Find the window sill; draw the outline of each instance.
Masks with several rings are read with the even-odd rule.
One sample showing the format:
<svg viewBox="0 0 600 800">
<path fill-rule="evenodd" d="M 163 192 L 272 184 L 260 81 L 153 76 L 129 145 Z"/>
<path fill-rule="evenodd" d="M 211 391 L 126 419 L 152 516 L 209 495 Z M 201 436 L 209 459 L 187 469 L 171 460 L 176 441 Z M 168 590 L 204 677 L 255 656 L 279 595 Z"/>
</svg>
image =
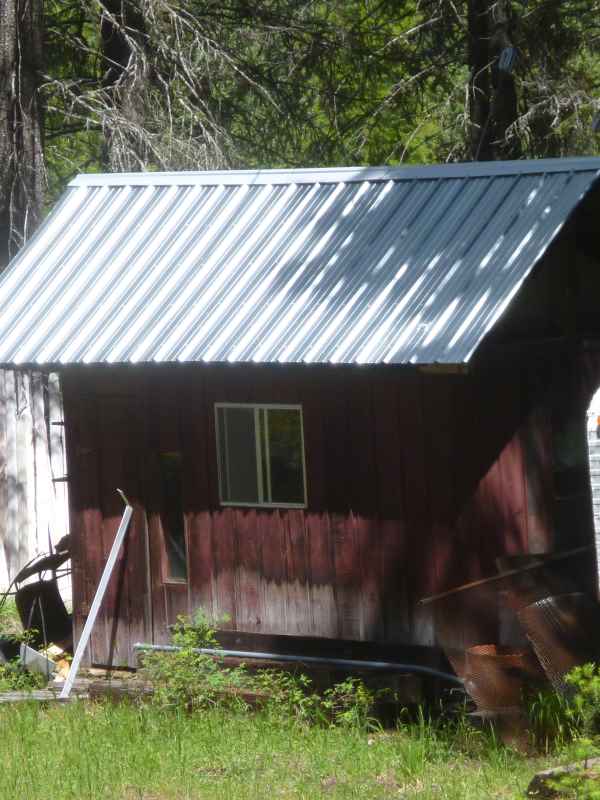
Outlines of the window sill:
<svg viewBox="0 0 600 800">
<path fill-rule="evenodd" d="M 220 501 L 220 506 L 227 508 L 231 507 L 263 509 L 295 509 L 303 510 L 307 509 L 307 503 L 280 503 L 236 502 Z"/>
</svg>

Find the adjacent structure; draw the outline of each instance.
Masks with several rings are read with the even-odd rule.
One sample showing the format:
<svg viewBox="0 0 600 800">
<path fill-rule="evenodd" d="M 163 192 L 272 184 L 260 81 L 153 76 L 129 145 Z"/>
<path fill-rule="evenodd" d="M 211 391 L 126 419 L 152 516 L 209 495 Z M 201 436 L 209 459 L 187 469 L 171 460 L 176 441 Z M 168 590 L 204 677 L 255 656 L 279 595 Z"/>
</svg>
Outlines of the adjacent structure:
<svg viewBox="0 0 600 800">
<path fill-rule="evenodd" d="M 400 168 L 110 175 L 77 177 L 40 230 L 0 279 L 0 365 L 60 370 L 64 395 L 73 558 L 75 635 L 80 631 L 121 514 L 118 486 L 136 503 L 135 519 L 92 642 L 93 662 L 132 664 L 135 641 L 163 642 L 177 615 L 202 606 L 249 647 L 285 647 L 284 636 L 338 643 L 340 651 L 421 657 L 442 635 L 438 618 L 419 599 L 493 572 L 499 556 L 570 548 L 593 542 L 585 411 L 600 380 L 600 245 L 598 232 L 600 158 Z M 470 608 L 453 616 L 449 637 L 459 643 L 498 623 Z"/>
</svg>

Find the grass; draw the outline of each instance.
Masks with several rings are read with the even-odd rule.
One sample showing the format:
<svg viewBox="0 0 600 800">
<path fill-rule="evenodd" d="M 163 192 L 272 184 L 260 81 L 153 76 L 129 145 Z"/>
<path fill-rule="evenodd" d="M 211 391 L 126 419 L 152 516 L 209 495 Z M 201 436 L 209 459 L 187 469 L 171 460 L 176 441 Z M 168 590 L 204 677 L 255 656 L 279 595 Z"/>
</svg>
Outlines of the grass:
<svg viewBox="0 0 600 800">
<path fill-rule="evenodd" d="M 36 800 L 238 800 L 312 799 L 317 798 L 375 800 L 387 798 L 421 798 L 425 800 L 478 800 L 482 798 L 520 798 L 534 773 L 547 765 L 547 761 L 523 757 L 463 722 L 432 724 L 422 719 L 385 732 L 373 727 L 369 715 L 373 697 L 361 683 L 349 680 L 318 697 L 288 675 L 268 672 L 256 677 L 241 667 L 223 671 L 213 660 L 194 654 L 193 647 L 211 641 L 212 629 L 208 625 L 192 627 L 183 620 L 177 635 L 182 651 L 148 660 L 146 669 L 156 689 L 153 703 L 140 706 L 78 702 L 70 705 L 41 705 L 33 702 L 0 706 L 0 798 L 15 797 Z M 250 713 L 239 707 L 239 702 L 220 698 L 224 683 L 266 691 L 273 701 L 262 710 Z M 539 699 L 537 713 L 543 730 L 549 710 L 547 701 Z M 5 617 L 0 616 L 0 630 L 14 624 L 14 608 L 7 607 Z M 196 706 L 194 713 L 181 710 Z"/>
<path fill-rule="evenodd" d="M 8 597 L 0 610 L 0 634 L 5 635 L 12 635 L 22 633 L 22 628 L 16 606 L 14 597 Z"/>
<path fill-rule="evenodd" d="M 459 727 L 451 735 L 426 724 L 406 726 L 394 732 L 368 733 L 356 728 L 307 727 L 281 715 L 264 712 L 252 714 L 217 708 L 192 714 L 163 711 L 150 707 L 79 704 L 43 707 L 32 703 L 0 707 L 0 796 L 42 800 L 187 800 L 306 798 L 414 798 L 447 800 L 520 797 L 534 772 L 546 763 L 526 758 L 496 744 L 490 737 Z"/>
</svg>

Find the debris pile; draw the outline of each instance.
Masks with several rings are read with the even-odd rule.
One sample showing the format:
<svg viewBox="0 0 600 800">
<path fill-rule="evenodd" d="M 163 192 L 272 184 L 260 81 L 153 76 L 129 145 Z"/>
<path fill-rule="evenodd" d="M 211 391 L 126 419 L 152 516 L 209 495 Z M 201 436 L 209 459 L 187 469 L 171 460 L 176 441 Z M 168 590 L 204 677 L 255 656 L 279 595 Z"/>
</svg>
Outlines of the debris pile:
<svg viewBox="0 0 600 800">
<path fill-rule="evenodd" d="M 564 678 L 574 667 L 591 662 L 600 663 L 600 605 L 589 593 L 578 591 L 582 584 L 581 556 L 587 557 L 590 548 L 579 548 L 568 553 L 539 556 L 522 555 L 499 560 L 497 575 L 470 583 L 424 601 L 435 604 L 436 627 L 442 647 L 476 707 L 475 715 L 481 719 L 510 720 L 511 726 L 522 705 L 525 690 L 549 685 L 565 695 L 571 691 Z"/>
<path fill-rule="evenodd" d="M 40 652 L 41 655 L 46 657 L 54 665 L 54 683 L 61 683 L 65 681 L 68 676 L 70 670 L 71 654 L 67 652 L 57 645 L 52 644 Z"/>
</svg>

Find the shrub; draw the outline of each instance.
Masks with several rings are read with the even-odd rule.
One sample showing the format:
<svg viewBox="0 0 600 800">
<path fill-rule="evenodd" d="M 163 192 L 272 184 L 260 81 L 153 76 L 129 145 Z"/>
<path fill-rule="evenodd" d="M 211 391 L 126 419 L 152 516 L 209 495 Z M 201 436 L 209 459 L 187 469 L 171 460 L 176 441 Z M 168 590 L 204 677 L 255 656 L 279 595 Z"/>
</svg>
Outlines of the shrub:
<svg viewBox="0 0 600 800">
<path fill-rule="evenodd" d="M 589 769 L 588 759 L 599 752 L 600 738 L 600 666 L 590 663 L 573 669 L 565 678 L 566 687 L 570 690 L 567 697 L 550 701 L 549 695 L 545 702 L 565 722 L 572 742 L 566 749 L 565 754 L 569 761 L 581 762 L 579 766 L 558 775 L 547 783 L 557 796 L 564 798 L 577 798 L 581 800 L 600 800 L 600 778 L 595 769 Z"/>
<path fill-rule="evenodd" d="M 215 623 L 201 611 L 197 611 L 193 618 L 179 617 L 172 633 L 173 644 L 178 647 L 178 651 L 150 651 L 144 654 L 142 663 L 144 676 L 152 683 L 154 690 L 152 701 L 160 706 L 191 710 L 218 705 L 247 707 L 252 698 L 269 713 L 286 715 L 310 724 L 340 725 L 369 728 L 376 725 L 372 715 L 375 702 L 384 692 L 372 692 L 359 678 L 349 678 L 318 695 L 307 676 L 274 669 L 249 670 L 244 664 L 231 668 L 224 665 L 222 658 L 196 652 L 202 648 L 218 649 Z"/>
<path fill-rule="evenodd" d="M 151 651 L 144 654 L 142 663 L 144 675 L 150 680 L 154 688 L 153 701 L 162 706 L 184 707 L 190 710 L 209 706 L 217 703 L 238 702 L 236 695 L 225 691 L 229 688 L 240 685 L 244 674 L 240 668 L 230 669 L 224 667 L 221 660 L 214 657 L 196 652 L 196 648 L 217 648 L 218 644 L 215 635 L 215 626 L 203 612 L 197 612 L 192 619 L 179 615 L 172 634 L 173 645 L 181 649 L 171 652 Z"/>
<path fill-rule="evenodd" d="M 39 673 L 31 672 L 25 669 L 17 656 L 0 664 L 0 692 L 15 691 L 24 691 L 42 688 L 47 682 L 45 677 Z M 20 643 L 28 644 L 37 632 L 33 630 L 22 631 L 13 599 L 9 599 L 0 608 L 0 637 L 4 643 L 9 643 L 16 654 L 19 650 Z M 5 658 L 9 657 L 5 650 Z"/>
<path fill-rule="evenodd" d="M 377 699 L 386 693 L 384 689 L 376 692 L 369 689 L 361 679 L 350 677 L 325 691 L 321 703 L 325 715 L 333 723 L 352 727 L 367 728 L 375 727 L 377 723 L 373 716 L 373 710 Z"/>
<path fill-rule="evenodd" d="M 265 705 L 269 712 L 293 717 L 300 722 L 329 726 L 345 726 L 367 730 L 380 727 L 373 715 L 373 711 L 377 700 L 384 694 L 385 690 L 372 691 L 358 678 L 350 677 L 325 690 L 322 694 L 315 691 L 312 681 L 305 674 L 292 674 L 279 670 L 261 670 L 254 675 L 248 674 L 249 684 L 266 698 Z"/>
<path fill-rule="evenodd" d="M 0 692 L 15 691 L 29 691 L 41 688 L 45 686 L 47 681 L 43 675 L 39 673 L 31 672 L 23 668 L 19 660 L 15 659 L 0 665 Z"/>
<path fill-rule="evenodd" d="M 573 691 L 571 702 L 571 713 L 573 718 L 584 733 L 590 737 L 597 737 L 600 733 L 600 667 L 595 664 L 590 663 L 574 668 L 565 678 L 566 683 Z"/>
<path fill-rule="evenodd" d="M 261 669 L 254 673 L 246 672 L 247 684 L 263 698 L 263 706 L 268 712 L 277 716 L 285 716 L 292 717 L 301 722 L 306 722 L 312 724 L 318 721 L 325 721 L 325 717 L 321 708 L 319 695 L 314 692 L 311 680 L 305 674 L 294 674 L 275 669 Z"/>
</svg>

